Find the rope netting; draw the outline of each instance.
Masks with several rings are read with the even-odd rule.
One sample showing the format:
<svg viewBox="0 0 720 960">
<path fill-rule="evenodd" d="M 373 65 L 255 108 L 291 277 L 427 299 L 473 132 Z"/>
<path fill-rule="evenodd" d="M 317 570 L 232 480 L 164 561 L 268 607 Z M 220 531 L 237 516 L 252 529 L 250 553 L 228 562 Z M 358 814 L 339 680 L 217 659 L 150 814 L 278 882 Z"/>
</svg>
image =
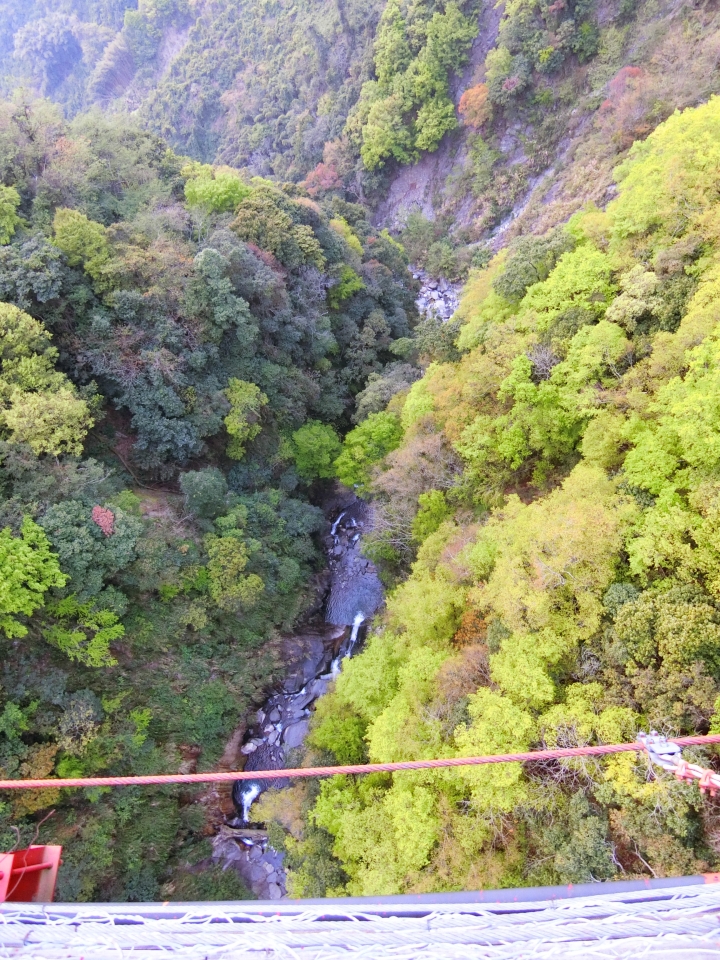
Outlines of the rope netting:
<svg viewBox="0 0 720 960">
<path fill-rule="evenodd" d="M 459 757 L 397 762 L 265 770 L 103 777 L 27 779 L 0 779 L 0 790 L 132 786 L 230 782 L 238 780 L 285 779 L 443 768 L 474 766 L 499 763 L 553 760 L 576 757 L 597 757 L 626 752 L 649 752 L 653 757 L 653 752 L 644 740 L 622 744 L 608 744 L 469 757 Z M 720 777 L 704 769 L 680 760 L 683 767 L 682 779 L 704 779 L 703 789 L 720 789 Z M 681 746 L 720 744 L 720 734 L 674 738 L 669 743 Z"/>
<path fill-rule="evenodd" d="M 418 916 L 386 916 L 334 906 L 309 908 L 292 914 L 262 915 L 243 908 L 243 904 L 178 905 L 170 916 L 145 916 L 142 907 L 104 910 L 100 903 L 78 908 L 6 904 L 0 911 L 0 956 L 67 960 L 71 958 L 156 960 L 166 954 L 184 960 L 207 958 L 231 960 L 376 960 L 519 960 L 526 957 L 571 960 L 627 957 L 657 960 L 720 958 L 720 885 L 675 887 L 621 894 L 602 894 L 573 900 L 494 905 L 477 904 L 431 905 Z"/>
</svg>

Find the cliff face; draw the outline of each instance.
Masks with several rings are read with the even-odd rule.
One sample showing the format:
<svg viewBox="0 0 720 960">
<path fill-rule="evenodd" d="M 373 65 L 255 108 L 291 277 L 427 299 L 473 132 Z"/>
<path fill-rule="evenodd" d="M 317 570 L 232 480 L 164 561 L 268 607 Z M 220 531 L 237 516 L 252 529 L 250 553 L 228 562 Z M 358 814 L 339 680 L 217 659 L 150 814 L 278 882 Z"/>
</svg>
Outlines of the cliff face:
<svg viewBox="0 0 720 960">
<path fill-rule="evenodd" d="M 676 109 L 702 102 L 718 90 L 719 16 L 710 7 L 669 1 L 596 0 L 524 5 L 463 2 L 460 6 L 476 34 L 461 57 L 451 36 L 443 57 L 447 97 L 455 109 L 457 126 L 438 139 L 436 149 L 398 159 L 398 150 L 370 170 L 360 155 L 370 128 L 368 82 L 383 75 L 382 54 L 389 8 L 384 0 L 351 0 L 329 4 L 313 0 L 241 5 L 235 0 L 135 4 L 124 0 L 110 6 L 75 0 L 49 15 L 41 5 L 10 0 L 0 39 L 4 59 L 0 79 L 6 93 L 20 83 L 59 102 L 69 114 L 94 106 L 134 114 L 186 155 L 247 169 L 254 174 L 298 182 L 317 167 L 321 190 L 338 189 L 373 206 L 375 223 L 400 232 L 413 212 L 436 224 L 436 235 L 449 237 L 453 249 L 488 243 L 496 250 L 518 232 L 545 232 L 591 201 L 602 207 L 612 195 L 612 169 L 634 140 L 642 139 Z M 413 60 L 408 73 L 391 78 L 405 99 L 402 123 L 409 132 L 419 123 L 424 98 L 436 96 L 430 89 L 407 99 L 412 73 L 425 68 L 428 24 L 453 6 L 437 1 L 421 17 L 414 8 L 398 7 Z M 458 111 L 463 92 L 487 84 L 490 108 L 482 123 Z M 392 140 L 392 125 L 379 133 Z"/>
<path fill-rule="evenodd" d="M 642 139 L 675 110 L 702 103 L 719 90 L 717 67 L 720 50 L 720 25 L 715 12 L 671 2 L 641 5 L 630 22 L 618 22 L 618 7 L 607 3 L 597 5 L 598 52 L 587 63 L 568 62 L 556 76 L 544 77 L 540 93 L 508 103 L 481 129 L 483 156 L 479 158 L 478 132 L 465 125 L 445 136 L 437 152 L 424 154 L 417 163 L 394 170 L 386 191 L 374 210 L 378 224 L 401 230 L 411 211 L 439 224 L 460 244 L 481 242 L 496 250 L 521 233 L 545 233 L 591 202 L 603 208 L 615 193 L 612 170 L 635 140 Z M 468 67 L 451 84 L 456 106 L 464 90 L 486 80 L 486 57 L 497 45 L 504 9 L 487 5 L 482 9 Z"/>
</svg>

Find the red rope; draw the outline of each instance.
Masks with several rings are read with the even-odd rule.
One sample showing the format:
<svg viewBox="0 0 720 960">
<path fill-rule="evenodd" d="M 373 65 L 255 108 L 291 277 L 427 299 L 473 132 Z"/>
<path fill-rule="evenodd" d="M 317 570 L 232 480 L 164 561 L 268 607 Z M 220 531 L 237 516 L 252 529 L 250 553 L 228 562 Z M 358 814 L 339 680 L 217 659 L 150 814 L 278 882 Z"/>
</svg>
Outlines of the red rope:
<svg viewBox="0 0 720 960">
<path fill-rule="evenodd" d="M 484 756 L 355 765 L 268 770 L 138 776 L 76 778 L 53 779 L 0 780 L 0 789 L 27 789 L 129 786 L 224 782 L 239 780 L 251 780 L 329 776 L 345 774 L 364 774 L 378 772 L 475 766 L 496 763 L 548 760 L 584 756 L 601 756 L 625 752 L 644 752 L 645 746 L 639 742 L 622 744 L 602 745 Z M 686 746 L 720 743 L 720 734 L 672 738 L 672 742 Z"/>
</svg>

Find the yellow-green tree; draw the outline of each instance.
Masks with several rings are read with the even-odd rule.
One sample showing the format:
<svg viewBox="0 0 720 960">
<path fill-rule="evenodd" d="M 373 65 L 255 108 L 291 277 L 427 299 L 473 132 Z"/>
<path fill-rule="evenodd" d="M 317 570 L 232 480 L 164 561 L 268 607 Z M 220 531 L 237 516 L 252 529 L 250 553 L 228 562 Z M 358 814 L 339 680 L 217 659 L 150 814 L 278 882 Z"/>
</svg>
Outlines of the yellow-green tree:
<svg viewBox="0 0 720 960">
<path fill-rule="evenodd" d="M 81 454 L 84 437 L 94 422 L 87 401 L 81 398 L 68 378 L 54 368 L 58 350 L 50 344 L 50 335 L 40 322 L 11 304 L 0 304 L 0 427 L 11 442 L 28 444 L 36 454 Z"/>
<path fill-rule="evenodd" d="M 29 518 L 25 516 L 19 537 L 14 536 L 9 527 L 0 531 L 0 628 L 10 638 L 26 636 L 28 629 L 18 616 L 29 617 L 44 604 L 45 595 L 50 588 L 64 587 L 68 577 L 61 572 L 57 556 L 51 551 L 49 542 L 43 530 Z"/>
<path fill-rule="evenodd" d="M 250 556 L 248 546 L 239 536 L 230 535 L 221 537 L 214 535 L 207 535 L 205 542 L 209 557 L 207 568 L 209 576 L 211 598 L 222 609 L 235 612 L 244 607 L 252 607 L 264 589 L 263 581 L 257 574 L 244 574 Z"/>
<path fill-rule="evenodd" d="M 66 208 L 60 208 L 56 211 L 53 223 L 54 235 L 54 243 L 65 255 L 70 266 L 81 266 L 93 280 L 100 281 L 102 274 L 102 269 L 111 257 L 106 228 L 101 224 L 91 220 L 79 211 Z"/>
<path fill-rule="evenodd" d="M 263 408 L 268 402 L 268 397 L 253 383 L 235 378 L 231 378 L 225 391 L 226 396 L 231 405 L 230 413 L 224 419 L 225 426 L 230 438 L 226 451 L 229 457 L 239 460 L 244 456 L 246 444 L 261 432 L 261 426 L 259 422 Z"/>
<path fill-rule="evenodd" d="M 20 202 L 20 196 L 17 190 L 13 187 L 9 187 L 0 185 L 0 245 L 5 245 L 9 243 L 15 233 L 17 227 L 21 221 L 17 213 Z"/>
</svg>

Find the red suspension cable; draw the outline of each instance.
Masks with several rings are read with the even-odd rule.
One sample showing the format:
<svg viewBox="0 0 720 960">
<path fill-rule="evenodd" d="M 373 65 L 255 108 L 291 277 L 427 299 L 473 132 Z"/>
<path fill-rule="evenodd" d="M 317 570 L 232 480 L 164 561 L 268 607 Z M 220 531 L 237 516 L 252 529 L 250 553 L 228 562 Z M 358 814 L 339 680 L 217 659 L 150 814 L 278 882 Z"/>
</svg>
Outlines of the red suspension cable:
<svg viewBox="0 0 720 960">
<path fill-rule="evenodd" d="M 624 752 L 645 752 L 645 745 L 639 741 L 625 744 L 603 745 L 481 756 L 398 762 L 287 769 L 137 776 L 9 780 L 0 780 L 0 790 L 133 786 L 231 782 L 237 780 L 254 780 L 316 777 L 351 774 L 473 766 L 497 763 L 537 761 L 587 756 L 602 756 Z M 720 744 L 720 734 L 709 735 L 672 738 L 672 742 L 682 746 Z"/>
</svg>

